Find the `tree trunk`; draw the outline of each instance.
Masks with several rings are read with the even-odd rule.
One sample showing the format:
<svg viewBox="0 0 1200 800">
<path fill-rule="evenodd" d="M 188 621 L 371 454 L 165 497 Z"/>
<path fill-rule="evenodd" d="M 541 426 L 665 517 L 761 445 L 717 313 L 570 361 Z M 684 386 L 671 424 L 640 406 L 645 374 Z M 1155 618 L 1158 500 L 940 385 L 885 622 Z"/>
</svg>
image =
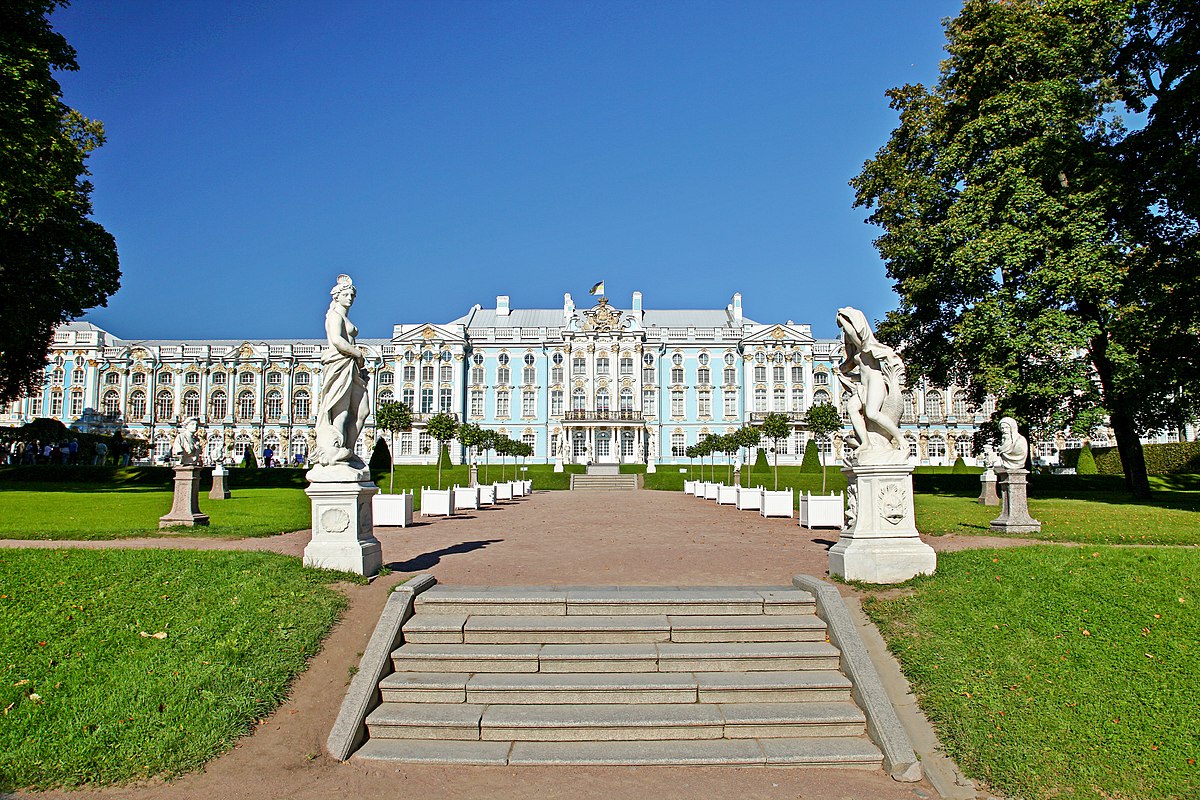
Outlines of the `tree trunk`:
<svg viewBox="0 0 1200 800">
<path fill-rule="evenodd" d="M 1138 430 L 1131 413 L 1133 403 L 1119 392 L 1115 384 L 1114 368 L 1107 356 L 1107 340 L 1103 333 L 1092 341 L 1092 360 L 1096 369 L 1116 440 L 1127 489 L 1135 499 L 1149 499 L 1151 495 L 1144 453 Z"/>
</svg>

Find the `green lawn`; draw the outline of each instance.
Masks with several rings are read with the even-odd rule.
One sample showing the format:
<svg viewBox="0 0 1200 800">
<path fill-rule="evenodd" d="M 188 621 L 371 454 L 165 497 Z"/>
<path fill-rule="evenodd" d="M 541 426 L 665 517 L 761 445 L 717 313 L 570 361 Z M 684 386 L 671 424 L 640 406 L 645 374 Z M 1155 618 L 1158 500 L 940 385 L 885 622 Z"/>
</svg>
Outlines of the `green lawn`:
<svg viewBox="0 0 1200 800">
<path fill-rule="evenodd" d="M 1020 798 L 1195 798 L 1200 792 L 1200 611 L 1200 550 L 1119 547 L 1071 548 L 1040 546 L 942 554 L 936 575 L 912 580 L 909 596 L 872 595 L 865 602 L 866 611 L 880 627 L 950 755 L 971 776 L 987 782 L 997 793 Z"/>
<path fill-rule="evenodd" d="M 118 784 L 154 776 L 168 777 L 197 768 L 226 749 L 276 707 L 345 606 L 345 597 L 325 584 L 348 576 L 302 568 L 297 559 L 272 554 L 172 551 L 0 550 L 0 708 L 0 790 Z"/>
<path fill-rule="evenodd" d="M 0 483 L 0 539 L 114 539 L 158 534 L 158 518 L 171 510 L 172 490 L 140 486 L 108 488 L 97 485 L 40 484 L 25 483 Z M 266 488 L 236 489 L 229 500 L 214 501 L 201 494 L 200 509 L 210 516 L 210 526 L 180 529 L 190 535 L 233 537 L 266 536 L 310 527 L 311 508 L 308 498 L 300 488 Z"/>
</svg>

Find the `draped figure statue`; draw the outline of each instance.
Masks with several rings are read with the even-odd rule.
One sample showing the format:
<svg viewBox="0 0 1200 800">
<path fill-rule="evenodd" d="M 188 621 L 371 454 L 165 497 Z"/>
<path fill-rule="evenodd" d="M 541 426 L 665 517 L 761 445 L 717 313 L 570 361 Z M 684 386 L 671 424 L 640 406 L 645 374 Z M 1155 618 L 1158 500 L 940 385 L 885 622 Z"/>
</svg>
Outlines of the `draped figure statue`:
<svg viewBox="0 0 1200 800">
<path fill-rule="evenodd" d="M 330 293 L 332 299 L 325 318 L 325 329 L 328 345 L 322 354 L 321 385 L 317 408 L 315 460 L 318 467 L 344 466 L 356 472 L 365 471 L 365 464 L 355 452 L 354 448 L 370 410 L 367 389 L 367 374 L 364 369 L 365 358 L 354 341 L 359 329 L 346 316 L 356 297 L 356 290 L 349 275 L 340 275 Z"/>
<path fill-rule="evenodd" d="M 853 449 L 852 458 L 859 463 L 882 460 L 889 462 L 907 458 L 907 452 L 898 423 L 901 415 L 905 373 L 903 361 L 894 349 L 877 340 L 864 314 L 856 308 L 846 307 L 838 310 L 837 323 L 843 332 L 844 359 L 838 370 L 839 382 L 849 394 L 847 411 L 854 431 L 845 438 L 845 444 Z"/>
</svg>

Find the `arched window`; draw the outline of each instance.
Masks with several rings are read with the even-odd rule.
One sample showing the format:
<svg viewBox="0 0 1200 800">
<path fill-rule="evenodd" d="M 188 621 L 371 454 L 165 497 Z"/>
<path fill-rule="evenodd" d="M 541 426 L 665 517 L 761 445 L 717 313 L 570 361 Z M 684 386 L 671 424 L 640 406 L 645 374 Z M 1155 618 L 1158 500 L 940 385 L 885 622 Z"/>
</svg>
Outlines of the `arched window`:
<svg viewBox="0 0 1200 800">
<path fill-rule="evenodd" d="M 945 458 L 947 451 L 945 439 L 940 435 L 934 435 L 929 438 L 927 442 L 927 454 L 930 459 L 941 458 Z"/>
<path fill-rule="evenodd" d="M 813 393 L 813 405 L 828 404 L 830 401 L 830 396 L 828 392 L 824 390 L 819 390 Z"/>
<path fill-rule="evenodd" d="M 576 388 L 572 393 L 572 410 L 577 411 L 584 411 L 586 408 L 586 394 L 582 388 Z"/>
<path fill-rule="evenodd" d="M 938 391 L 931 391 L 926 394 L 925 403 L 925 408 L 927 416 L 933 421 L 941 421 L 944 417 L 944 406 L 942 394 Z"/>
<path fill-rule="evenodd" d="M 293 421 L 306 421 L 310 416 L 310 398 L 308 392 L 304 390 L 301 390 L 296 392 L 293 398 Z"/>
<path fill-rule="evenodd" d="M 307 439 L 303 434 L 293 435 L 291 442 L 291 455 L 292 459 L 295 463 L 300 464 L 307 460 L 308 450 L 308 444 Z"/>
<path fill-rule="evenodd" d="M 623 412 L 633 412 L 634 397 L 633 390 L 627 387 L 621 390 L 620 395 L 620 404 L 619 409 Z"/>
<path fill-rule="evenodd" d="M 169 390 L 163 390 L 156 395 L 155 408 L 156 419 L 163 420 L 170 418 L 174 412 L 174 398 L 173 393 Z"/>
<path fill-rule="evenodd" d="M 190 385 L 198 385 L 200 382 L 200 374 L 195 371 L 190 371 L 185 374 L 185 384 Z"/>
<path fill-rule="evenodd" d="M 607 412 L 610 407 L 610 397 L 608 389 L 599 389 L 596 394 L 596 410 L 602 412 Z"/>
<path fill-rule="evenodd" d="M 908 455 L 910 459 L 919 459 L 919 448 L 917 440 L 910 436 L 905 437 L 908 449 Z"/>
<path fill-rule="evenodd" d="M 270 385 L 282 385 L 282 374 L 277 371 L 270 371 L 267 376 L 267 383 Z"/>
<path fill-rule="evenodd" d="M 146 396 L 144 391 L 136 390 L 130 394 L 128 407 L 129 411 L 129 417 L 134 420 L 142 420 L 146 415 Z"/>
<path fill-rule="evenodd" d="M 224 419 L 228 413 L 228 407 L 227 398 L 225 392 L 217 390 L 213 392 L 210 397 L 210 417 L 217 420 Z"/>
<path fill-rule="evenodd" d="M 379 392 L 377 398 L 377 403 L 381 406 L 387 403 L 394 402 L 394 393 L 389 389 L 384 389 Z"/>
<path fill-rule="evenodd" d="M 671 437 L 671 446 L 672 456 L 678 458 L 685 456 L 686 444 L 685 435 L 682 433 L 673 433 Z"/>
<path fill-rule="evenodd" d="M 239 374 L 239 384 L 244 385 L 252 385 L 254 382 L 254 374 L 250 372 L 243 372 Z"/>
<path fill-rule="evenodd" d="M 247 420 L 253 418 L 255 413 L 255 397 L 252 391 L 247 390 L 242 392 L 238 395 L 238 403 L 237 408 L 239 420 Z"/>
<path fill-rule="evenodd" d="M 116 372 L 110 371 L 105 374 L 105 385 L 112 386 L 120 384 L 120 374 Z"/>
<path fill-rule="evenodd" d="M 310 385 L 310 375 L 306 372 L 297 372 L 294 377 L 294 383 L 299 386 L 302 385 Z"/>
<path fill-rule="evenodd" d="M 902 395 L 902 422 L 915 423 L 917 420 L 917 407 L 915 395 L 910 391 L 904 391 Z"/>
<path fill-rule="evenodd" d="M 848 391 L 843 391 L 840 397 L 840 412 L 842 420 L 845 422 L 849 422 L 849 404 L 851 397 L 851 393 Z"/>
<path fill-rule="evenodd" d="M 234 449 L 234 456 L 237 461 L 241 462 L 245 456 L 246 451 L 251 449 L 251 440 L 248 434 L 242 433 L 235 438 Z"/>
<path fill-rule="evenodd" d="M 114 417 L 120 414 L 120 404 L 119 393 L 115 390 L 110 390 L 105 393 L 102 403 L 103 413 L 108 416 Z"/>
<path fill-rule="evenodd" d="M 956 417 L 963 417 L 968 416 L 969 412 L 968 394 L 964 391 L 959 391 L 954 394 L 953 401 L 953 412 Z"/>
<path fill-rule="evenodd" d="M 133 385 L 144 385 L 146 382 L 146 374 L 143 372 L 134 372 L 131 377 L 131 381 Z"/>
<path fill-rule="evenodd" d="M 819 371 L 814 374 L 814 385 L 819 386 L 828 386 L 830 381 L 828 372 Z"/>
<path fill-rule="evenodd" d="M 197 391 L 192 390 L 185 392 L 183 398 L 183 415 L 187 417 L 199 417 L 201 412 L 200 403 L 200 397 Z"/>
<path fill-rule="evenodd" d="M 955 440 L 955 448 L 957 456 L 965 459 L 973 457 L 973 443 L 971 437 L 963 435 L 959 437 Z"/>
<path fill-rule="evenodd" d="M 276 421 L 282 417 L 283 413 L 283 403 L 281 393 L 273 390 L 267 393 L 264 404 L 267 420 Z"/>
<path fill-rule="evenodd" d="M 82 390 L 73 390 L 70 395 L 69 415 L 75 419 L 82 415 L 83 411 L 83 395 Z"/>
</svg>

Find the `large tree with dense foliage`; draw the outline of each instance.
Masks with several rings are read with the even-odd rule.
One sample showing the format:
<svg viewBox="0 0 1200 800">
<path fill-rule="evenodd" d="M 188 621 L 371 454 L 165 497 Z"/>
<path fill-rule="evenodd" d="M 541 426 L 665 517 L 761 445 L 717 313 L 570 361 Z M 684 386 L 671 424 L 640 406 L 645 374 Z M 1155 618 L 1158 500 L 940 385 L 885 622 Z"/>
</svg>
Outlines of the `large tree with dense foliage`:
<svg viewBox="0 0 1200 800">
<path fill-rule="evenodd" d="M 994 392 L 1003 408 L 1036 427 L 1090 429 L 1107 413 L 1117 439 L 1128 486 L 1138 497 L 1150 493 L 1139 436 L 1195 412 L 1200 386 L 1200 294 L 1197 224 L 1196 10 L 1193 3 L 1127 0 L 967 0 L 959 16 L 947 22 L 947 53 L 937 86 L 907 85 L 887 92 L 901 119 L 890 139 L 854 180 L 858 205 L 871 209 L 870 221 L 884 230 L 876 241 L 901 302 L 878 329 L 881 338 L 903 347 L 911 377 L 967 384 L 977 401 Z M 1126 123 L 1124 111 L 1148 109 L 1147 124 Z"/>
<path fill-rule="evenodd" d="M 64 105 L 53 70 L 78 70 L 73 48 L 51 28 L 47 17 L 56 6 L 67 5 L 63 0 L 7 0 L 0 4 L 0 286 L 0 320 L 0 403 L 6 403 L 39 389 L 54 327 L 83 314 L 86 309 L 104 304 L 119 287 L 120 273 L 115 239 L 91 218 L 91 186 L 84 163 L 89 153 L 103 142 L 103 126 Z"/>
</svg>

